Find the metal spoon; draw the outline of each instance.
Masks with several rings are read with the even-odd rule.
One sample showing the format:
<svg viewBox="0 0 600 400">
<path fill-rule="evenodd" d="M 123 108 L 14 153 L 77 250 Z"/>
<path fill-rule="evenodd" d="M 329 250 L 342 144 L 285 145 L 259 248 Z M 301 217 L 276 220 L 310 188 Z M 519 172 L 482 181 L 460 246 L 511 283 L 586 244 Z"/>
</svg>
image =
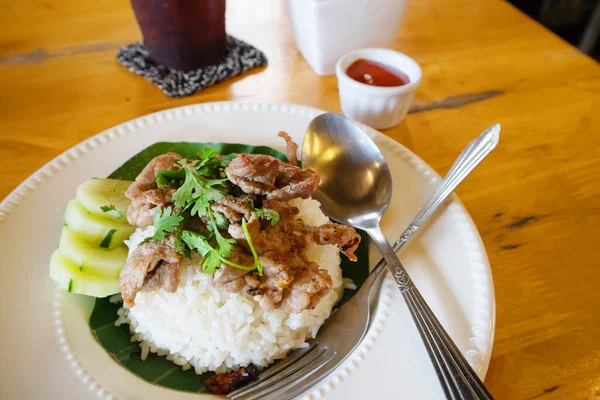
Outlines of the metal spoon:
<svg viewBox="0 0 600 400">
<path fill-rule="evenodd" d="M 258 380 L 228 395 L 229 399 L 247 399 L 279 400 L 291 398 L 319 382 L 341 364 L 361 342 L 365 335 L 371 320 L 370 307 L 380 289 L 380 274 L 385 270 L 386 262 L 382 259 L 369 275 L 355 295 L 332 315 L 320 329 L 317 337 L 308 341 L 309 347 L 296 350 L 261 374 Z M 394 244 L 394 249 L 397 253 L 431 217 L 444 201 L 469 174 L 497 145 L 499 138 L 500 125 L 495 125 L 485 131 L 470 142 L 460 154 L 444 178 L 431 194 L 408 227 Z M 462 360 L 460 353 L 456 347 L 450 346 L 450 353 L 455 354 L 458 362 Z M 314 148 L 320 152 L 328 149 Z M 433 353 L 442 360 L 441 354 Z M 431 313 L 431 322 L 436 317 Z"/>
<path fill-rule="evenodd" d="M 492 399 L 492 397 L 441 325 L 416 288 L 380 228 L 380 221 L 390 202 L 392 191 L 392 180 L 388 165 L 379 149 L 361 128 L 341 115 L 332 113 L 325 113 L 314 119 L 309 126 L 305 135 L 302 157 L 303 167 L 315 170 L 321 178 L 321 182 L 313 197 L 320 201 L 324 212 L 334 220 L 366 231 L 382 255 L 390 269 L 398 287 L 402 293 L 436 370 L 440 382 L 448 399 Z M 499 124 L 490 128 L 499 132 Z"/>
</svg>

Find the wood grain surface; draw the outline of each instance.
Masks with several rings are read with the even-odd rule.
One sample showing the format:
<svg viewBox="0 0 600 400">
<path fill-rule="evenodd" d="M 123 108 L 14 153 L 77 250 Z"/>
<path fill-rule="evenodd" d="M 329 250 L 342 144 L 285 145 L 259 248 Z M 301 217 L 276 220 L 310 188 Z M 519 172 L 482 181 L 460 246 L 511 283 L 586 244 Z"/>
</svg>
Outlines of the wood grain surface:
<svg viewBox="0 0 600 400">
<path fill-rule="evenodd" d="M 411 112 L 401 124 L 384 132 L 412 150 L 443 175 L 465 144 L 484 128 L 498 121 L 503 127 L 501 145 L 457 191 L 480 230 L 493 270 L 497 303 L 496 335 L 492 358 L 486 382 L 497 399 L 600 399 L 600 66 L 502 0 L 414 0 L 410 2 L 392 47 L 413 56 L 422 66 L 424 77 Z M 0 198 L 4 197 L 36 169 L 71 146 L 113 125 L 159 110 L 192 103 L 236 99 L 298 103 L 332 111 L 340 111 L 336 78 L 316 76 L 295 47 L 283 0 L 228 1 L 228 31 L 264 50 L 269 59 L 268 67 L 187 98 L 172 100 L 143 79 L 133 75 L 115 61 L 117 47 L 140 39 L 140 34 L 128 1 L 0 0 Z"/>
</svg>

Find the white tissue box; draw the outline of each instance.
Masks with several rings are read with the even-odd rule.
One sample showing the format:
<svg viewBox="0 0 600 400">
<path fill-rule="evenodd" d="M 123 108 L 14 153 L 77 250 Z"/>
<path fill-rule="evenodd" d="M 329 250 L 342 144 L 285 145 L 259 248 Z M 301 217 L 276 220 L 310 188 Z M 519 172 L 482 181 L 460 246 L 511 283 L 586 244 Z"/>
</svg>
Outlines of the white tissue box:
<svg viewBox="0 0 600 400">
<path fill-rule="evenodd" d="M 297 47 L 311 67 L 318 75 L 334 75 L 337 60 L 346 53 L 357 48 L 368 47 L 388 47 L 391 43 L 397 30 L 406 4 L 406 0 L 287 0 L 287 8 Z"/>
</svg>

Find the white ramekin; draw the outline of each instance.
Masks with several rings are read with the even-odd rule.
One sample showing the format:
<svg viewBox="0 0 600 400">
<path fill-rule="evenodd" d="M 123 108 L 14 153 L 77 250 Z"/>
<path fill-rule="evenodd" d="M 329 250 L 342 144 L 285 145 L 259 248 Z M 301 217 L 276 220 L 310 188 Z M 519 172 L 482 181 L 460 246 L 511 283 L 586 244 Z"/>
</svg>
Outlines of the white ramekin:
<svg viewBox="0 0 600 400">
<path fill-rule="evenodd" d="M 422 72 L 418 64 L 411 58 L 401 53 L 392 50 L 380 48 L 365 48 L 350 52 L 340 58 L 337 63 L 336 70 L 341 107 L 344 115 L 351 119 L 361 122 L 376 129 L 385 129 L 398 124 L 406 115 L 413 101 L 416 90 L 421 80 Z M 405 85 L 396 87 L 380 87 L 364 84 L 352 79 L 347 75 L 346 71 L 353 62 L 360 58 L 382 63 L 407 75 L 409 79 L 409 83 Z"/>
</svg>

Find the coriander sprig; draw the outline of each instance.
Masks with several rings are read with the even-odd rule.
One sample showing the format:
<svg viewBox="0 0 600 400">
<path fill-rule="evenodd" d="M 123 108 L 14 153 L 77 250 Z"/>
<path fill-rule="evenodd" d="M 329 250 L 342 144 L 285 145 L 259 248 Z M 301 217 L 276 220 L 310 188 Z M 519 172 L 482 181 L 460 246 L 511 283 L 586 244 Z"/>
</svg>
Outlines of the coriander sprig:
<svg viewBox="0 0 600 400">
<path fill-rule="evenodd" d="M 274 226 L 278 224 L 280 220 L 280 216 L 278 212 L 272 209 L 264 208 L 255 208 L 253 199 L 249 199 L 251 209 L 253 214 L 255 214 L 258 218 L 263 219 L 270 221 L 272 226 Z"/>
<path fill-rule="evenodd" d="M 251 239 L 247 226 L 247 222 L 243 218 L 242 225 L 248 245 L 254 258 L 254 265 L 246 266 L 235 263 L 231 261 L 224 256 L 223 249 L 219 244 L 211 245 L 210 241 L 214 233 L 207 237 L 196 232 L 185 230 L 181 232 L 181 240 L 190 248 L 197 251 L 203 258 L 201 262 L 202 270 L 206 273 L 214 273 L 219 266 L 223 263 L 233 267 L 249 271 L 256 269 L 261 277 L 263 273 L 263 269 Z"/>
<path fill-rule="evenodd" d="M 234 249 L 234 247 L 237 243 L 235 239 L 229 238 L 224 238 L 218 229 L 217 225 L 214 218 L 212 210 L 209 207 L 208 213 L 210 221 L 207 225 L 208 229 L 213 232 L 215 238 L 217 243 L 219 254 L 226 258 L 230 257 Z"/>
<path fill-rule="evenodd" d="M 155 232 L 152 240 L 156 241 L 160 241 L 165 239 L 166 233 L 175 231 L 179 224 L 184 218 L 178 213 L 173 213 L 171 207 L 164 208 L 160 207 L 154 212 L 153 218 L 153 224 L 155 228 Z"/>
<path fill-rule="evenodd" d="M 212 148 L 205 148 L 198 153 L 200 160 L 193 165 L 183 160 L 176 162 L 180 169 L 179 171 L 166 170 L 160 171 L 155 178 L 159 187 L 176 184 L 180 185 L 173 195 L 174 206 L 181 212 L 174 213 L 171 207 L 160 209 L 155 212 L 153 220 L 156 231 L 152 240 L 164 240 L 166 233 L 175 232 L 175 249 L 180 254 L 189 256 L 191 249 L 196 251 L 202 256 L 201 269 L 206 273 L 214 273 L 219 266 L 223 264 L 246 270 L 256 270 L 262 275 L 262 266 L 259 260 L 247 227 L 247 221 L 243 218 L 242 225 L 247 242 L 254 258 L 254 264 L 249 266 L 240 265 L 229 260 L 234 251 L 237 244 L 236 240 L 232 238 L 225 238 L 217 227 L 226 225 L 226 221 L 221 214 L 213 212 L 210 204 L 221 199 L 227 194 L 227 179 L 223 170 L 237 154 L 232 154 L 222 157 L 216 157 L 220 154 Z M 207 215 L 209 219 L 205 224 L 210 233 L 206 235 L 196 232 L 182 229 L 182 220 L 194 216 L 202 217 Z M 279 221 L 279 215 L 273 210 L 259 209 L 256 214 L 263 219 L 270 220 L 273 225 Z"/>
<path fill-rule="evenodd" d="M 223 184 L 227 179 L 209 179 L 202 176 L 195 168 L 190 166 L 185 163 L 181 163 L 182 170 L 185 172 L 185 178 L 183 183 L 179 189 L 174 193 L 173 198 L 175 202 L 175 206 L 184 209 L 192 207 L 192 215 L 206 215 L 209 202 L 219 200 L 224 197 L 225 188 Z"/>
<path fill-rule="evenodd" d="M 242 221 L 242 225 L 244 233 L 246 237 L 247 242 L 250 249 L 254 258 L 254 266 L 258 271 L 259 276 L 263 276 L 263 268 L 253 244 L 249 231 L 247 227 L 247 223 L 245 218 L 243 218 Z"/>
<path fill-rule="evenodd" d="M 253 212 L 258 218 L 263 219 L 270 221 L 272 226 L 274 226 L 278 224 L 280 219 L 280 216 L 278 212 L 272 209 L 264 208 L 254 208 L 252 212 Z"/>
</svg>

